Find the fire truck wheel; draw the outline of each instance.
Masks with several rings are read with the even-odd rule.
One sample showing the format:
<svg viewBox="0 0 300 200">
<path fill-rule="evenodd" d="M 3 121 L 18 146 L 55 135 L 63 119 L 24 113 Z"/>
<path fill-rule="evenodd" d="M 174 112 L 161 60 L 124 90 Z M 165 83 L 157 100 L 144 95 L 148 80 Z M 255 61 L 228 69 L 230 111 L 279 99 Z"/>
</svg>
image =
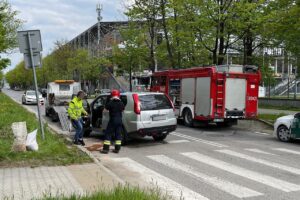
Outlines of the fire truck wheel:
<svg viewBox="0 0 300 200">
<path fill-rule="evenodd" d="M 191 111 L 188 109 L 186 109 L 183 111 L 183 115 L 184 125 L 189 127 L 193 127 L 193 119 Z"/>
</svg>

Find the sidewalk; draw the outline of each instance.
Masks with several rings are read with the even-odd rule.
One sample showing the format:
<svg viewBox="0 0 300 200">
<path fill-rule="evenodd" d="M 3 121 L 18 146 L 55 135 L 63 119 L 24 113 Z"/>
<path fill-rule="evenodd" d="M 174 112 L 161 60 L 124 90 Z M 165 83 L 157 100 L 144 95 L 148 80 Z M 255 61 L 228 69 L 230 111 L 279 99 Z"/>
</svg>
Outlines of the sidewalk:
<svg viewBox="0 0 300 200">
<path fill-rule="evenodd" d="M 28 167 L 20 168 L 0 168 L 0 199 L 28 200 L 35 199 L 39 199 L 46 196 L 52 196 L 50 197 L 60 196 L 81 195 L 90 193 L 97 190 L 111 189 L 120 184 L 124 184 L 124 182 L 101 163 L 100 162 L 100 157 L 96 158 L 85 148 L 81 146 L 77 146 L 94 160 L 94 163 L 89 163 L 80 165 L 60 166 L 51 167 L 45 166 L 32 168 Z M 47 122 L 50 129 L 55 133 L 64 135 L 66 139 L 70 140 L 74 133 L 70 133 L 67 131 L 63 131 L 52 123 L 48 123 L 45 118 L 43 118 L 44 123 Z M 36 114 L 34 110 L 29 109 L 28 107 L 23 107 L 28 111 Z M 90 145 L 88 141 L 86 146 Z M 12 98 L 15 102 L 20 103 Z"/>
<path fill-rule="evenodd" d="M 35 198 L 41 198 L 46 195 L 49 196 L 64 195 L 69 196 L 73 194 L 80 195 L 92 192 L 98 189 L 111 189 L 119 183 L 118 181 L 97 164 L 93 163 L 93 164 L 76 165 L 68 166 L 46 167 L 28 168 L 30 167 L 22 168 L 10 168 L 0 169 L 0 175 L 1 179 L 0 184 L 0 199 L 6 199 L 4 198 L 20 200 L 19 199 L 25 200 Z"/>
</svg>

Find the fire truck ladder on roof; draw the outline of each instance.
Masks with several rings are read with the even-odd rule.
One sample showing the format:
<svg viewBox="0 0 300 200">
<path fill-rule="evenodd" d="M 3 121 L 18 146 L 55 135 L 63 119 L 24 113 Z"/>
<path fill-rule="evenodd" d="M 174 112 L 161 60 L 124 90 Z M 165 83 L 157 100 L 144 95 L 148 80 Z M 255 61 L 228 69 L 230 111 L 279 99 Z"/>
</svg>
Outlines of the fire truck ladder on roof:
<svg viewBox="0 0 300 200">
<path fill-rule="evenodd" d="M 224 82 L 224 78 L 223 77 L 221 78 L 217 78 L 217 113 L 222 113 L 224 110 L 224 84 L 225 86 Z"/>
</svg>

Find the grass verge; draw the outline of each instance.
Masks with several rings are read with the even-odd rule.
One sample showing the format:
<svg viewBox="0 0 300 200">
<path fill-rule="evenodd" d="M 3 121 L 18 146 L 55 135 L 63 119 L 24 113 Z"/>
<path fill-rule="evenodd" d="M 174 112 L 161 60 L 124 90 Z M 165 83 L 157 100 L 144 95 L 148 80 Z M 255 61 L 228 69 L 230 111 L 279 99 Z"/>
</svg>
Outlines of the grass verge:
<svg viewBox="0 0 300 200">
<path fill-rule="evenodd" d="M 275 123 L 276 119 L 282 116 L 284 116 L 287 114 L 281 113 L 277 114 L 260 114 L 258 115 L 258 119 L 259 119 L 272 123 L 272 124 Z"/>
<path fill-rule="evenodd" d="M 131 187 L 127 185 L 128 186 L 119 186 L 109 191 L 103 190 L 105 191 L 101 191 L 88 195 L 81 196 L 73 195 L 70 197 L 45 197 L 40 200 L 109 200 L 160 200 L 165 200 L 169 199 L 166 195 L 162 195 L 160 191 L 158 189 L 144 190 L 141 189 L 137 187 Z"/>
<path fill-rule="evenodd" d="M 34 114 L 31 113 L 4 94 L 0 92 L 0 167 L 17 167 L 30 166 L 32 167 L 44 165 L 50 166 L 59 165 L 66 165 L 78 163 L 82 163 L 91 162 L 91 159 L 84 153 L 74 146 L 73 146 L 62 136 L 57 135 L 52 133 L 45 128 L 45 140 L 42 141 L 40 131 L 38 133 L 37 142 L 38 140 L 39 149 L 37 152 L 33 152 L 29 151 L 20 153 L 11 151 L 12 146 L 14 138 L 12 131 L 11 126 L 13 122 L 17 122 L 26 121 L 27 127 L 27 131 L 30 132 L 38 128 L 38 122 Z"/>
</svg>

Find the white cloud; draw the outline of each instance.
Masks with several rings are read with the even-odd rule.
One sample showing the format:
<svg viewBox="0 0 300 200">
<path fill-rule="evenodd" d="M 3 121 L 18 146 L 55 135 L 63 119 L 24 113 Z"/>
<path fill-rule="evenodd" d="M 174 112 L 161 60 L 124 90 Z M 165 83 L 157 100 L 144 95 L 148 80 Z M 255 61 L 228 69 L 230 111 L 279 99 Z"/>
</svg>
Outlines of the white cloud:
<svg viewBox="0 0 300 200">
<path fill-rule="evenodd" d="M 65 39 L 70 40 L 97 22 L 96 4 L 100 1 L 98 0 L 42 0 L 9 0 L 9 3 L 12 5 L 13 9 L 19 11 L 18 18 L 25 21 L 23 28 L 24 30 L 35 29 L 39 29 L 41 30 L 43 46 L 43 55 L 47 55 L 51 50 L 55 41 Z M 130 4 L 133 0 L 103 0 L 99 3 L 103 4 L 103 9 L 102 13 L 103 21 L 109 21 L 126 20 L 126 18 L 123 14 L 124 6 Z M 5 56 L 12 60 L 11 66 L 4 71 L 7 71 L 15 67 L 23 58 L 22 54 L 17 53 Z"/>
</svg>

